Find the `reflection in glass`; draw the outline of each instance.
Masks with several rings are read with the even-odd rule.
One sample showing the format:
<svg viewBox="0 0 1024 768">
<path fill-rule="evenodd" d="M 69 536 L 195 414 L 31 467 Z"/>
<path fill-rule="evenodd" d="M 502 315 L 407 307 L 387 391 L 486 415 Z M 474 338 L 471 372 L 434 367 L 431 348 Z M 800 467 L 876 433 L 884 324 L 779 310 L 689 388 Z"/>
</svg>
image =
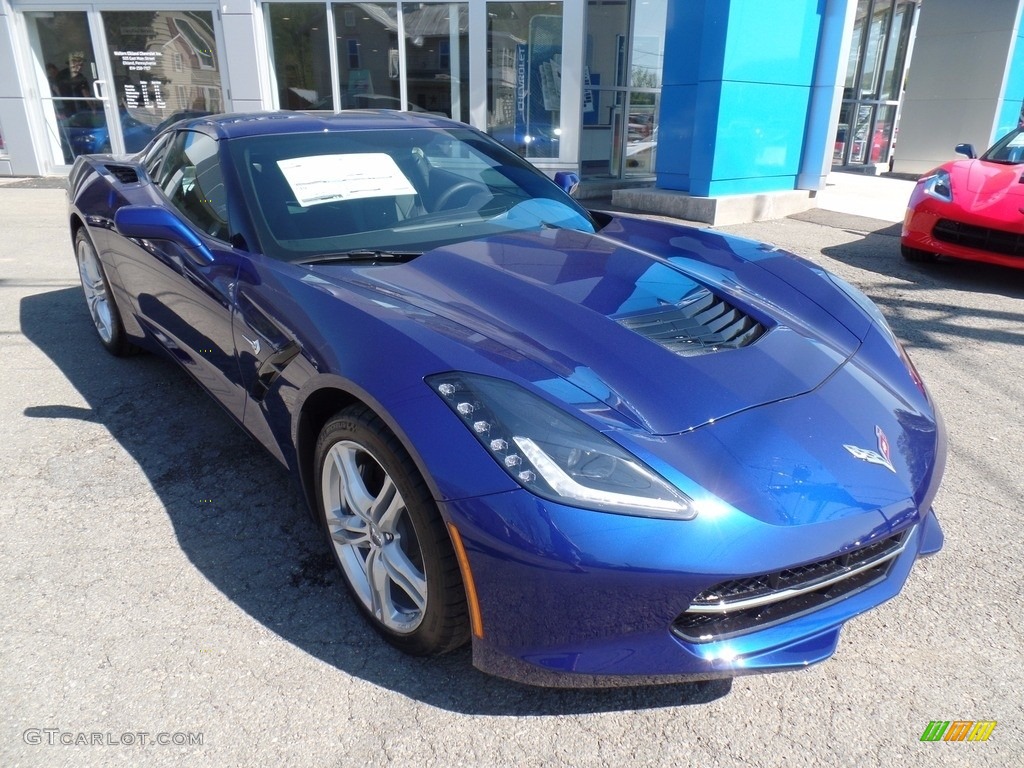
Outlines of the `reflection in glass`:
<svg viewBox="0 0 1024 768">
<path fill-rule="evenodd" d="M 654 173 L 657 147 L 658 131 L 657 121 L 659 93 L 633 91 L 629 97 L 629 103 L 624 175 L 650 175 Z"/>
<path fill-rule="evenodd" d="M 116 101 L 125 147 L 128 152 L 139 152 L 162 127 L 183 118 L 223 111 L 221 80 L 218 65 L 212 14 L 204 11 L 128 11 L 103 13 L 103 20 L 114 78 L 111 95 Z"/>
<path fill-rule="evenodd" d="M 889 160 L 890 146 L 893 136 L 896 111 L 896 106 L 883 106 L 878 108 L 877 116 L 870 153 L 870 163 L 886 164 Z"/>
<path fill-rule="evenodd" d="M 327 31 L 327 13 L 325 4 L 271 3 L 265 5 L 270 33 L 271 57 L 277 85 L 278 104 L 281 109 L 333 109 Z"/>
<path fill-rule="evenodd" d="M 874 107 L 862 103 L 857 109 L 856 121 L 853 131 L 853 136 L 850 154 L 850 163 L 864 164 L 868 155 L 868 149 L 872 142 L 870 132 Z"/>
<path fill-rule="evenodd" d="M 488 85 L 487 90 L 488 132 L 502 143 L 526 157 L 537 158 L 559 156 L 562 40 L 562 3 L 488 3 Z"/>
<path fill-rule="evenodd" d="M 403 8 L 403 24 L 405 40 L 406 74 L 409 108 L 440 114 L 465 122 L 469 120 L 469 73 L 468 5 L 464 3 L 431 4 L 427 3 L 404 3 Z"/>
<path fill-rule="evenodd" d="M 402 109 L 398 38 L 398 9 L 395 3 L 341 3 L 333 5 L 333 10 L 338 47 L 338 73 L 341 97 L 340 109 L 362 109 L 369 108 Z"/>
<path fill-rule="evenodd" d="M 38 44 L 35 52 L 41 66 L 41 77 L 46 76 L 39 88 L 54 164 L 71 164 L 79 154 L 110 151 L 111 146 L 103 100 L 100 96 L 96 62 L 90 36 L 87 15 L 83 12 L 26 13 L 29 24 L 33 26 Z"/>
<path fill-rule="evenodd" d="M 844 98 L 835 139 L 833 164 L 884 164 L 891 161 L 896 138 L 898 103 L 902 95 L 904 74 L 909 62 L 910 38 L 918 5 L 910 0 L 858 0 L 844 92 Z"/>
<path fill-rule="evenodd" d="M 906 54 L 910 38 L 910 29 L 912 22 L 914 10 L 913 6 L 901 1 L 896 7 L 894 11 L 893 23 L 890 31 L 882 80 L 880 98 L 884 100 L 897 100 L 901 97 L 902 85 L 902 76 L 904 71 Z"/>
<path fill-rule="evenodd" d="M 650 176 L 654 171 L 658 131 L 657 123 L 664 55 L 664 37 L 667 0 L 648 0 L 642 3 L 610 3 L 603 0 L 589 0 L 587 7 L 587 29 L 583 79 L 583 116 L 580 149 L 581 168 L 584 175 L 590 177 Z"/>
<path fill-rule="evenodd" d="M 862 98 L 877 98 L 877 94 L 881 72 L 881 59 L 892 8 L 892 0 L 876 0 L 870 22 L 864 55 L 864 64 L 861 79 L 860 90 Z"/>
</svg>

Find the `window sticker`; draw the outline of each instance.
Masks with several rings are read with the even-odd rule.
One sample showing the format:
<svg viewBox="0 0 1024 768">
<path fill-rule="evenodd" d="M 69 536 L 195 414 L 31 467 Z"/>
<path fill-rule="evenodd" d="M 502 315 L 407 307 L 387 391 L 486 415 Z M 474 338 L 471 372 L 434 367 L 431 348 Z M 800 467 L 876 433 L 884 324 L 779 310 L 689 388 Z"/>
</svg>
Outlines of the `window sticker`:
<svg viewBox="0 0 1024 768">
<path fill-rule="evenodd" d="M 279 160 L 278 165 L 291 188 L 300 206 L 306 207 L 335 201 L 384 196 L 416 195 L 415 189 L 390 156 L 384 153 L 320 155 Z"/>
</svg>

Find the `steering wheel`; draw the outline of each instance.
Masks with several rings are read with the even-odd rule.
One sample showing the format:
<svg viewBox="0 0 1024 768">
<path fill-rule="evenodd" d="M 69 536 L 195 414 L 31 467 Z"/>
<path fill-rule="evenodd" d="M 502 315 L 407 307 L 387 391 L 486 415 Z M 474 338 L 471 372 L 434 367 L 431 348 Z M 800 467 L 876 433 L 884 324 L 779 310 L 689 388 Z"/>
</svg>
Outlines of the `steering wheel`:
<svg viewBox="0 0 1024 768">
<path fill-rule="evenodd" d="M 440 194 L 435 205 L 434 210 L 444 210 L 456 195 L 465 192 L 472 191 L 472 194 L 467 195 L 464 205 L 470 201 L 475 194 L 483 193 L 490 194 L 490 190 L 487 186 L 480 182 L 472 180 L 464 180 L 456 183 Z"/>
</svg>

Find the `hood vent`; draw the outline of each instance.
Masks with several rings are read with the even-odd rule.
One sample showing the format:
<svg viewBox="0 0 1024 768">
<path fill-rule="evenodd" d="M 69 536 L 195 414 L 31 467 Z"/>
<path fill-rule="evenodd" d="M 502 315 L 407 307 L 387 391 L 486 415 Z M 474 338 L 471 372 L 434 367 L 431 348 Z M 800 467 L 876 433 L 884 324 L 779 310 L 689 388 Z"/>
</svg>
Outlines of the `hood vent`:
<svg viewBox="0 0 1024 768">
<path fill-rule="evenodd" d="M 621 325 L 661 345 L 667 349 L 681 356 L 693 356 L 747 346 L 755 342 L 765 331 L 764 326 L 706 289 L 701 289 L 687 296 L 685 302 L 652 312 L 646 312 L 616 319 Z"/>
<path fill-rule="evenodd" d="M 131 184 L 139 182 L 138 172 L 135 167 L 122 165 L 108 164 L 104 168 L 124 184 Z"/>
</svg>

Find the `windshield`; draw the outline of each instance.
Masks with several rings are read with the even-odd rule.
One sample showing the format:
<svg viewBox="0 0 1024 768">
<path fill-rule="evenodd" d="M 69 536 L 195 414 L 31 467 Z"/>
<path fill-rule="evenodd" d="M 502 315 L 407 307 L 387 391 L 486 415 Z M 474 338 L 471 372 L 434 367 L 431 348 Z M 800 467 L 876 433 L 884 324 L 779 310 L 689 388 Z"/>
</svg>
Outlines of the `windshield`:
<svg viewBox="0 0 1024 768">
<path fill-rule="evenodd" d="M 538 170 L 491 139 L 467 128 L 370 130 L 249 137 L 230 141 L 230 150 L 265 253 L 276 259 L 298 261 L 355 250 L 394 251 L 421 253 L 435 247 L 494 234 L 554 227 L 593 232 L 597 229 L 588 213 Z"/>
<path fill-rule="evenodd" d="M 1024 163 L 1024 130 L 1016 129 L 996 142 L 981 158 L 982 160 L 1006 164 L 1017 164 Z"/>
</svg>

